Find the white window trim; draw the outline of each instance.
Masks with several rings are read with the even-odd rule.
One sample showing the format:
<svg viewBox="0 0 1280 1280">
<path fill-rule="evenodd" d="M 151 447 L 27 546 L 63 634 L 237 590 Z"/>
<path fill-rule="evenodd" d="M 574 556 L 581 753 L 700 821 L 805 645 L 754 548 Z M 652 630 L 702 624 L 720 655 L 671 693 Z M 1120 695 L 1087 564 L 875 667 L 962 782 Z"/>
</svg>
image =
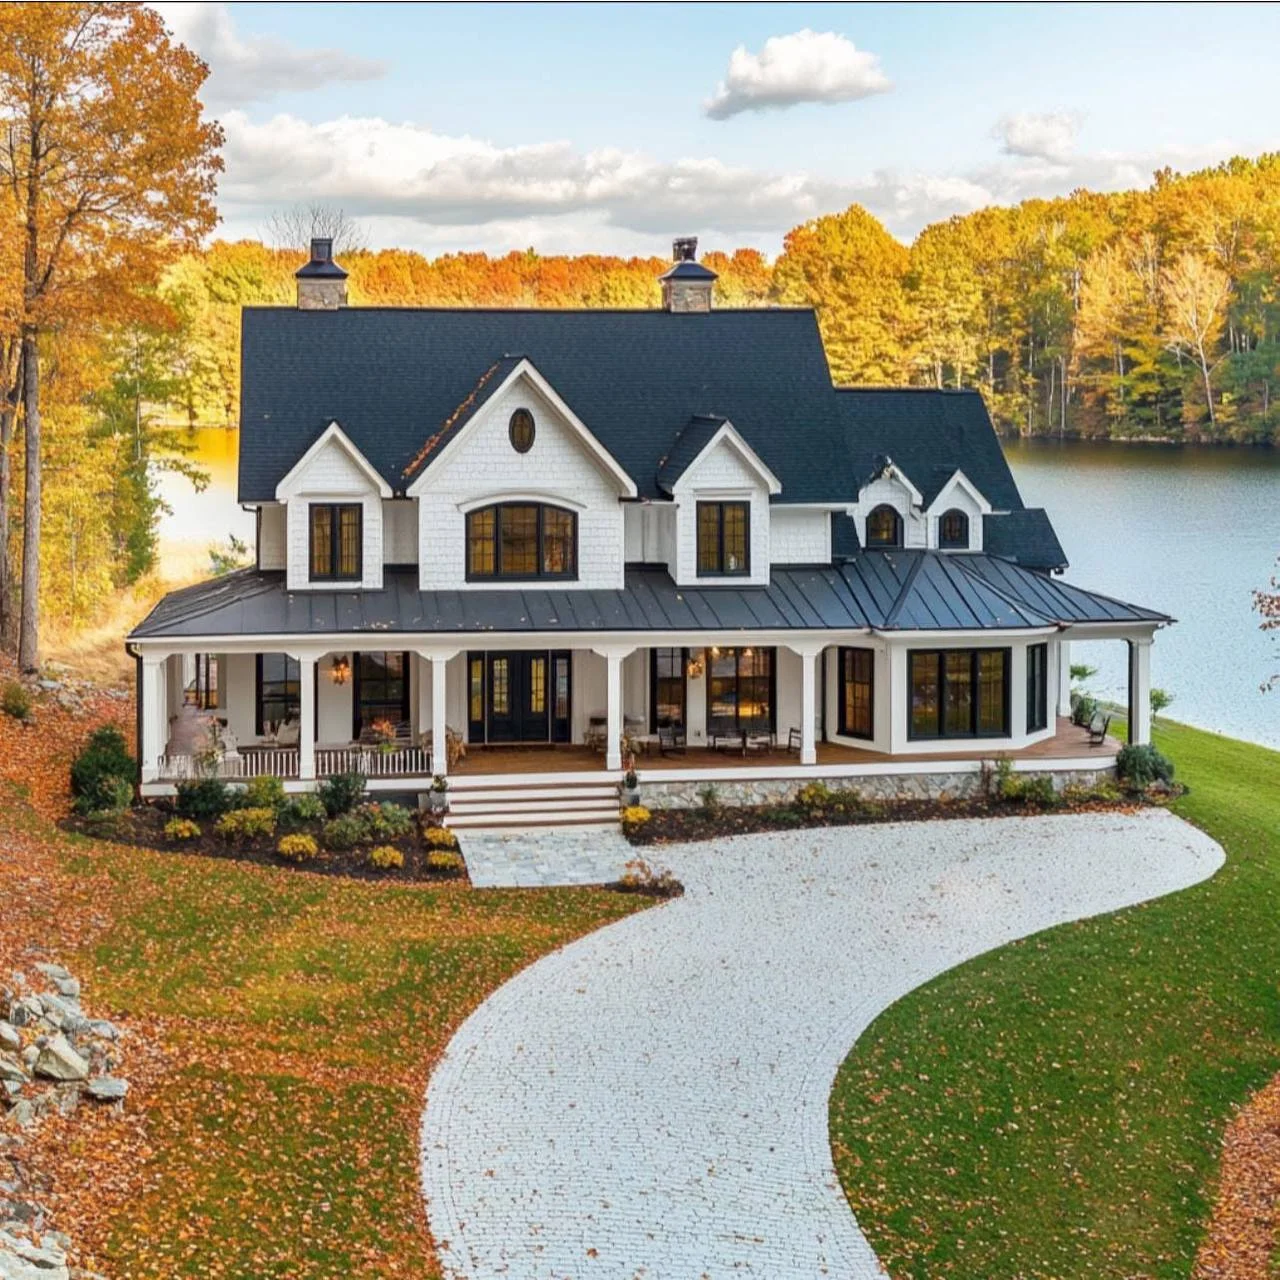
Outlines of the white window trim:
<svg viewBox="0 0 1280 1280">
<path fill-rule="evenodd" d="M 977 506 L 982 515 L 991 514 L 993 509 L 990 503 L 981 492 L 960 469 L 957 469 L 943 486 L 928 509 L 929 515 L 941 515 L 952 506 L 951 495 L 956 489 L 963 489 Z"/>
</svg>

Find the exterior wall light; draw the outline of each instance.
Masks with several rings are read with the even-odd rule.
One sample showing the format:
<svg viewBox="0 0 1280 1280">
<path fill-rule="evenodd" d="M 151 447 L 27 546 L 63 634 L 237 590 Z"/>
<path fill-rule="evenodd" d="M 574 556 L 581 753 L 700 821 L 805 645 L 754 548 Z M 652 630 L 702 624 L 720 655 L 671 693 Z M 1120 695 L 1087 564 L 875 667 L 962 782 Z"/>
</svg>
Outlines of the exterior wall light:
<svg viewBox="0 0 1280 1280">
<path fill-rule="evenodd" d="M 702 678 L 704 671 L 704 659 L 702 650 L 696 650 L 691 653 L 686 668 L 686 674 L 689 679 L 696 680 Z"/>
<path fill-rule="evenodd" d="M 348 682 L 351 672 L 350 661 L 345 655 L 334 659 L 331 668 L 331 680 L 338 685 L 343 685 Z"/>
</svg>

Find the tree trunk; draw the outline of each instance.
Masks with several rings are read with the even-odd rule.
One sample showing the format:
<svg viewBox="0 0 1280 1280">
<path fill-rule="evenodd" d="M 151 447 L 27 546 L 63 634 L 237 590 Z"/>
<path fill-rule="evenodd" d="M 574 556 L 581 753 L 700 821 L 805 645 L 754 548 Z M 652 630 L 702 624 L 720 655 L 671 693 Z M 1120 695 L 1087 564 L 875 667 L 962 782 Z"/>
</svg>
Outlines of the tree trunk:
<svg viewBox="0 0 1280 1280">
<path fill-rule="evenodd" d="M 10 550 L 12 482 L 12 448 L 21 383 L 19 358 L 20 344 L 15 336 L 4 348 L 0 374 L 3 378 L 0 393 L 0 650 L 12 650 L 16 641 L 16 620 L 13 576 Z"/>
<path fill-rule="evenodd" d="M 25 490 L 22 577 L 22 592 L 19 643 L 19 667 L 25 672 L 35 672 L 39 666 L 39 615 L 41 508 L 41 429 L 39 395 L 39 365 L 38 332 L 34 326 L 25 326 L 22 339 L 24 436 L 25 450 Z"/>
</svg>

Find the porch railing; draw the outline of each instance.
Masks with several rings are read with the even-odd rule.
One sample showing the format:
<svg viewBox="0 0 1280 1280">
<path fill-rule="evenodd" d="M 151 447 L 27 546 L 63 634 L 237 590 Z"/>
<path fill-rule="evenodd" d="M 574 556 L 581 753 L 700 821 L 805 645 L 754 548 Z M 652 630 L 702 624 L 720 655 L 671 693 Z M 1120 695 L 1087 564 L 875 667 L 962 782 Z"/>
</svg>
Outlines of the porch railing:
<svg viewBox="0 0 1280 1280">
<path fill-rule="evenodd" d="M 158 778 L 167 781 L 181 781 L 209 774 L 231 781 L 244 780 L 259 776 L 273 776 L 291 780 L 300 777 L 300 754 L 296 748 L 256 748 L 219 760 L 215 766 L 201 765 L 193 754 L 175 753 L 161 756 L 158 763 Z M 322 778 L 345 772 L 359 772 L 373 778 L 426 777 L 431 776 L 431 754 L 428 748 L 416 746 L 399 746 L 387 752 L 375 747 L 348 746 L 335 748 L 318 748 L 315 753 L 316 775 Z"/>
</svg>

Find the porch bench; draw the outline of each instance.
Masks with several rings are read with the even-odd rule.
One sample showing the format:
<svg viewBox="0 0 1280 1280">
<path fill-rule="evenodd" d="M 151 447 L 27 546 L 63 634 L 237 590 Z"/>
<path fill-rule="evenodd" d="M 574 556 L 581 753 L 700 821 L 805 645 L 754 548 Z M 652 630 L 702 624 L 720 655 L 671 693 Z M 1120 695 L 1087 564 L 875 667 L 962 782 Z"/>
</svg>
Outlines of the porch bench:
<svg viewBox="0 0 1280 1280">
<path fill-rule="evenodd" d="M 658 724 L 656 736 L 659 754 L 665 756 L 685 753 L 687 742 L 686 732 L 682 726 L 668 724 Z"/>
<path fill-rule="evenodd" d="M 1100 712 L 1095 714 L 1088 725 L 1089 743 L 1091 747 L 1102 746 L 1105 742 L 1108 734 L 1112 716 Z"/>
</svg>

